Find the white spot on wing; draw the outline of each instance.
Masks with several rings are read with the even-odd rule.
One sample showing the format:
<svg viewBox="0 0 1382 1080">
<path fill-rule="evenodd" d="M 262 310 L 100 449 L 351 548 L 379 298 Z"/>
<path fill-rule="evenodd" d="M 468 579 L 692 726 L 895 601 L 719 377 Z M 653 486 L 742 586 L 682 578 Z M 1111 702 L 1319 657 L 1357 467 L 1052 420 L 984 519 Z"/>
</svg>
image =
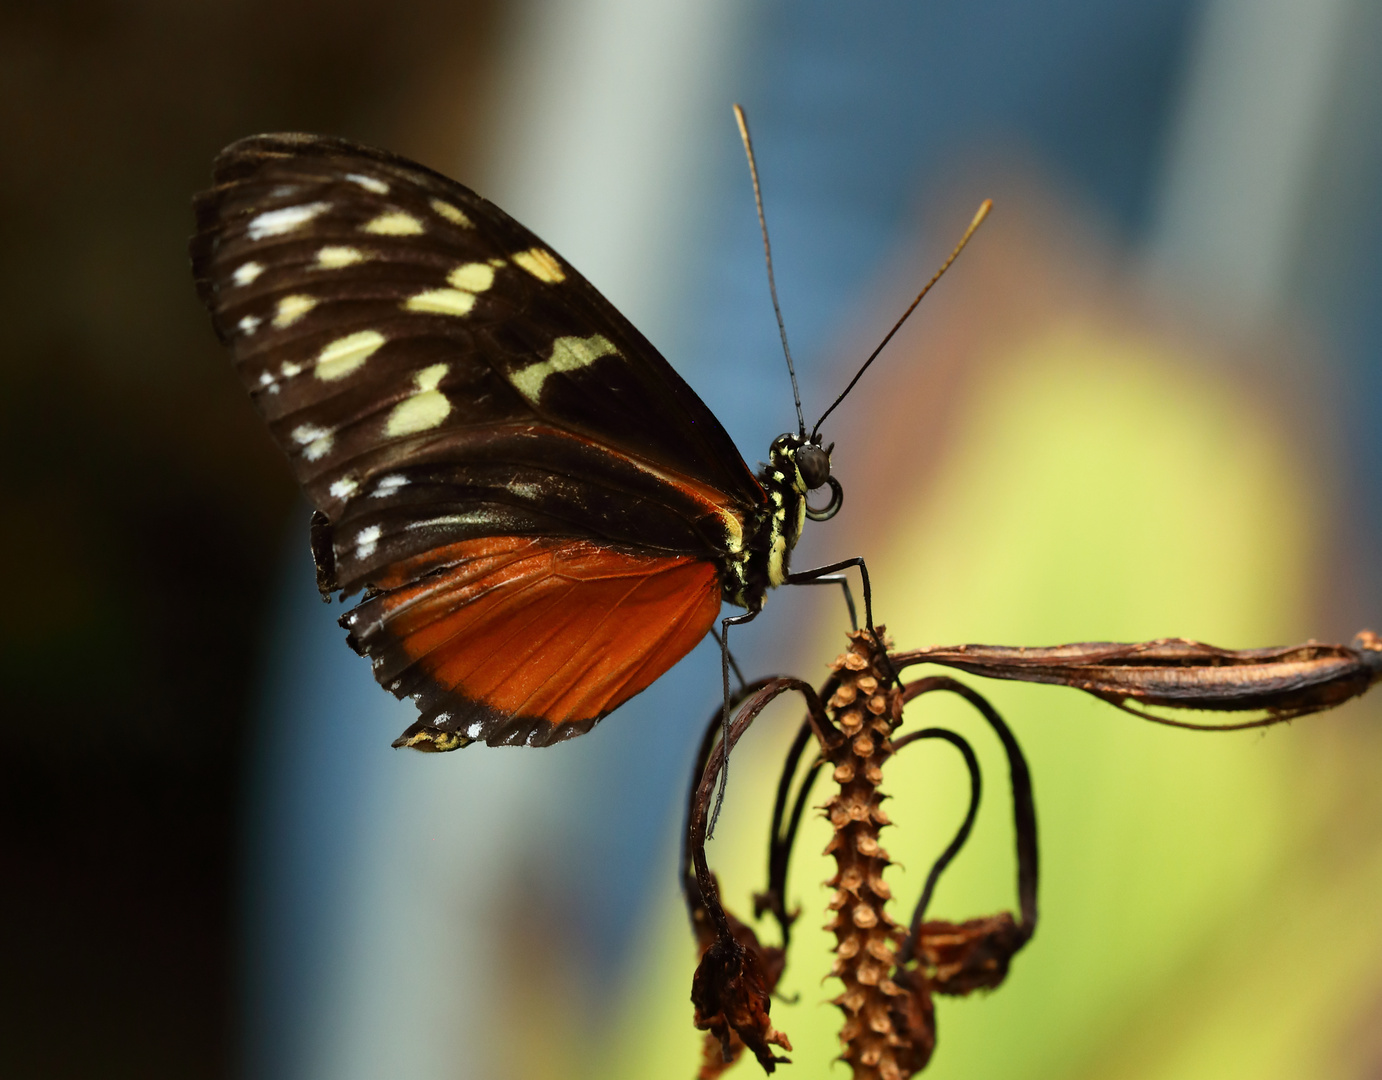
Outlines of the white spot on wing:
<svg viewBox="0 0 1382 1080">
<path fill-rule="evenodd" d="M 414 377 L 415 389 L 413 395 L 398 403 L 390 413 L 385 428 L 385 434 L 389 437 L 397 437 L 427 430 L 438 426 L 451 411 L 451 403 L 437 387 L 449 369 L 449 365 L 443 363 L 429 366 L 417 372 Z"/>
<path fill-rule="evenodd" d="M 286 328 L 296 322 L 317 305 L 317 299 L 311 296 L 300 294 L 295 294 L 281 298 L 278 302 L 273 320 L 274 327 L 280 329 Z"/>
<path fill-rule="evenodd" d="M 230 277 L 234 286 L 247 286 L 257 279 L 264 270 L 264 266 L 256 261 L 249 261 L 238 267 Z"/>
<path fill-rule="evenodd" d="M 245 315 L 237 322 L 237 329 L 246 336 L 251 335 L 257 330 L 262 321 L 260 318 L 252 315 Z"/>
<path fill-rule="evenodd" d="M 346 377 L 360 368 L 386 341 L 385 336 L 377 331 L 367 330 L 357 332 L 335 340 L 326 345 L 316 359 L 315 372 L 317 378 L 326 381 L 333 381 Z"/>
<path fill-rule="evenodd" d="M 328 429 L 309 424 L 300 425 L 290 434 L 294 441 L 303 447 L 303 456 L 309 461 L 317 461 L 331 450 L 334 434 Z"/>
<path fill-rule="evenodd" d="M 455 526 L 484 525 L 493 524 L 493 518 L 489 513 L 483 510 L 474 510 L 462 514 L 446 515 L 430 519 L 410 522 L 405 528 L 412 530 L 430 528 L 443 528 Z"/>
<path fill-rule="evenodd" d="M 303 371 L 302 365 L 290 361 L 286 361 L 281 365 L 280 372 L 283 378 L 293 378 Z"/>
<path fill-rule="evenodd" d="M 481 735 L 484 727 L 480 721 L 474 721 L 466 728 L 466 737 L 473 739 L 478 739 Z"/>
<path fill-rule="evenodd" d="M 348 499 L 358 490 L 359 484 L 353 477 L 347 476 L 332 483 L 329 489 L 330 494 L 337 499 Z"/>
<path fill-rule="evenodd" d="M 534 248 L 512 255 L 512 261 L 540 281 L 551 284 L 565 281 L 565 274 L 556 258 L 551 252 L 541 248 Z"/>
<path fill-rule="evenodd" d="M 356 549 L 355 554 L 358 559 L 365 559 L 374 553 L 381 535 L 381 528 L 377 525 L 373 525 L 361 530 L 356 537 Z"/>
<path fill-rule="evenodd" d="M 318 249 L 315 266 L 318 269 L 338 269 L 364 261 L 368 257 L 357 248 L 348 246 L 329 245 Z"/>
<path fill-rule="evenodd" d="M 381 478 L 376 485 L 370 497 L 388 497 L 409 483 L 409 478 L 401 474 L 391 474 Z"/>
<path fill-rule="evenodd" d="M 379 235 L 401 236 L 406 235 L 417 235 L 426 231 L 423 223 L 415 217 L 403 211 L 390 211 L 379 215 L 363 226 L 364 231 Z"/>
<path fill-rule="evenodd" d="M 271 236 L 284 234 L 294 230 L 309 222 L 327 209 L 330 205 L 324 201 L 263 212 L 253 219 L 247 225 L 247 235 L 250 240 L 255 241 Z"/>
<path fill-rule="evenodd" d="M 352 173 L 346 175 L 345 179 L 352 182 L 373 193 L 383 195 L 389 191 L 389 185 L 385 182 L 370 176 Z"/>
<path fill-rule="evenodd" d="M 527 366 L 509 374 L 508 379 L 516 389 L 535 405 L 539 402 L 546 378 L 555 373 L 579 370 L 606 356 L 619 354 L 617 349 L 604 335 L 596 334 L 585 339 L 573 336 L 559 337 L 554 341 L 550 358 Z"/>
</svg>

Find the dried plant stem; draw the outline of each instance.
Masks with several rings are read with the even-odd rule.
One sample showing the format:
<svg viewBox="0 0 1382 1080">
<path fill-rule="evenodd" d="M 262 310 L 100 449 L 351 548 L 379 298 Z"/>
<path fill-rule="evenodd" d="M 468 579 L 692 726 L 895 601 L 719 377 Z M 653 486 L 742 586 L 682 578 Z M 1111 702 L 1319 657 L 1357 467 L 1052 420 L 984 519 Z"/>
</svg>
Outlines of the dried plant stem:
<svg viewBox="0 0 1382 1080">
<path fill-rule="evenodd" d="M 891 894 L 882 874 L 891 861 L 879 841 L 880 831 L 891 822 L 881 808 L 882 765 L 893 752 L 890 736 L 902 717 L 902 696 L 875 662 L 879 652 L 865 631 L 853 634 L 849 651 L 832 663 L 840 685 L 826 705 L 840 735 L 824 751 L 840 790 L 823 807 L 835 833 L 825 851 L 836 859 L 837 873 L 826 883 L 835 890 L 829 905 L 833 913 L 826 927 L 836 935 L 835 960 L 830 974 L 843 982 L 843 991 L 832 1001 L 846 1014 L 841 1034 L 842 1058 L 851 1064 L 854 1080 L 899 1080 L 915 1071 L 915 1057 L 929 1058 L 930 1047 L 914 1046 L 913 1034 L 926 1031 L 909 1017 L 915 1002 L 914 992 L 893 981 L 897 946 L 906 932 L 885 910 Z"/>
</svg>

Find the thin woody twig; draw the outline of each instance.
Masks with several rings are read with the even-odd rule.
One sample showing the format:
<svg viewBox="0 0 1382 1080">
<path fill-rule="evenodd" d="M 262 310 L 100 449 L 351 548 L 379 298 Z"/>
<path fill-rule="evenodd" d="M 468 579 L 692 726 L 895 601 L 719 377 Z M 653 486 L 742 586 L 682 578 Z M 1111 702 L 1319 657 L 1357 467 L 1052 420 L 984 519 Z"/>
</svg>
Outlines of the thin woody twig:
<svg viewBox="0 0 1382 1080">
<path fill-rule="evenodd" d="M 1228 650 L 1185 639 L 1171 638 L 1131 644 L 1092 642 L 1041 648 L 971 645 L 919 649 L 891 655 L 899 669 L 919 663 L 933 663 L 992 678 L 1068 686 L 1081 690 L 1156 722 L 1207 730 L 1263 726 L 1331 708 L 1363 693 L 1382 678 L 1382 637 L 1363 630 L 1349 646 L 1311 642 L 1296 646 L 1270 649 Z M 1132 704 L 1227 712 L 1265 710 L 1268 717 L 1239 724 L 1207 725 L 1167 719 L 1132 709 Z"/>
</svg>

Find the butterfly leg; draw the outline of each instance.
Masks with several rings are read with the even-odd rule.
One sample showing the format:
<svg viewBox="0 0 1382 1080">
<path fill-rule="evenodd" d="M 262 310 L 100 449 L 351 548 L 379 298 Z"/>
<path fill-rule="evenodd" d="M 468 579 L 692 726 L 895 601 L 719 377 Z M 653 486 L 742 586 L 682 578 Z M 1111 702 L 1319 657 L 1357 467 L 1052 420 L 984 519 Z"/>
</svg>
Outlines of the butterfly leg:
<svg viewBox="0 0 1382 1080">
<path fill-rule="evenodd" d="M 824 581 L 831 581 L 833 576 L 851 567 L 857 567 L 861 575 L 865 610 L 865 624 L 869 633 L 876 641 L 880 640 L 874 623 L 872 611 L 870 579 L 864 559 L 860 556 L 851 559 L 788 575 L 784 582 L 788 584 L 814 584 Z M 888 664 L 892 678 L 892 682 L 900 688 L 900 680 L 896 672 L 891 670 L 891 665 L 884 653 L 884 661 Z M 855 623 L 853 606 L 851 601 L 851 622 Z"/>
<path fill-rule="evenodd" d="M 844 573 L 835 573 L 795 583 L 804 585 L 829 584 L 839 584 L 842 588 L 850 619 L 852 630 L 858 630 L 858 622 L 856 606 L 848 580 Z"/>
<path fill-rule="evenodd" d="M 707 830 L 707 839 L 712 838 L 727 788 L 728 754 L 730 727 L 731 701 L 729 674 L 732 661 L 728 646 L 728 630 L 729 626 L 751 622 L 757 615 L 758 611 L 748 611 L 743 614 L 722 619 L 720 633 L 717 637 L 721 646 L 722 658 L 723 712 L 722 743 L 726 748 L 725 758 L 721 772 L 719 787 Z M 739 670 L 735 664 L 736 675 Z"/>
<path fill-rule="evenodd" d="M 712 637 L 720 647 L 722 651 L 728 658 L 728 662 L 739 684 L 741 695 L 748 684 L 739 665 L 727 647 L 726 640 L 712 627 L 710 631 Z"/>
</svg>

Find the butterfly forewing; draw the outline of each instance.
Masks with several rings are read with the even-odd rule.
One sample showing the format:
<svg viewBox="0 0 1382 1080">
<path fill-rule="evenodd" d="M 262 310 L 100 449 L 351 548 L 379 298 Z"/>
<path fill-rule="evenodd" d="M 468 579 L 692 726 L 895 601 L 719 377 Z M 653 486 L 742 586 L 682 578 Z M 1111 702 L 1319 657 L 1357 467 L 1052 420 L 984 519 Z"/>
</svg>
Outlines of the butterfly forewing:
<svg viewBox="0 0 1382 1080">
<path fill-rule="evenodd" d="M 326 139 L 265 135 L 234 144 L 217 159 L 217 187 L 200 198 L 193 267 L 221 337 L 232 347 L 242 377 L 315 504 L 333 517 L 367 475 L 411 459 L 417 449 L 449 431 L 540 422 L 681 475 L 749 506 L 762 501 L 761 490 L 717 420 L 646 339 L 561 258 L 502 211 L 459 184 L 393 156 Z"/>
<path fill-rule="evenodd" d="M 581 730 L 657 676 L 702 635 L 720 602 L 717 566 L 767 499 L 717 420 L 651 345 L 560 256 L 494 206 L 459 184 L 396 156 L 313 136 L 260 136 L 233 144 L 215 162 L 215 188 L 199 197 L 192 255 L 198 287 L 252 397 L 314 506 L 326 517 L 312 537 L 324 588 L 385 590 L 359 609 L 350 640 L 373 658 L 380 681 L 424 706 L 424 728 L 498 740 L 542 742 Z M 535 541 L 539 546 L 517 563 L 504 553 Z M 425 601 L 409 591 L 430 574 Z M 654 633 L 659 619 L 671 619 L 671 631 Z"/>
</svg>

